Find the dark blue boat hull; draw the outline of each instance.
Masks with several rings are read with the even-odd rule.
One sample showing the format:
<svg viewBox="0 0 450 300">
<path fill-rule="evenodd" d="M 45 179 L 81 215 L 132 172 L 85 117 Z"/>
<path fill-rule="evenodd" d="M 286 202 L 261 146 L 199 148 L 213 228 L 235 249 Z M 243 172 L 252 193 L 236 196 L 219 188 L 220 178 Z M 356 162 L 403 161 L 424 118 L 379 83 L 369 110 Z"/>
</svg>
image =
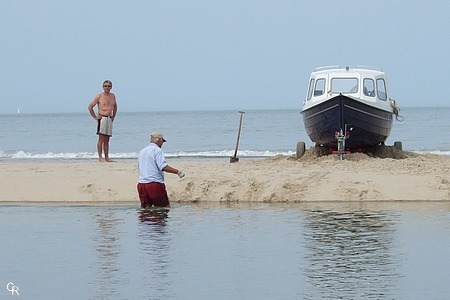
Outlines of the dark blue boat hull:
<svg viewBox="0 0 450 300">
<path fill-rule="evenodd" d="M 346 150 L 355 151 L 363 151 L 369 147 L 376 146 L 384 143 L 391 131 L 393 122 L 393 112 L 380 109 L 350 98 L 343 95 L 339 95 L 313 107 L 302 111 L 303 118 L 306 131 L 311 140 L 318 146 L 325 146 L 333 149 L 337 149 L 337 141 L 335 135 L 336 131 L 345 130 L 345 124 L 350 133 L 348 138 L 345 142 Z M 353 131 L 349 131 L 351 127 Z"/>
</svg>

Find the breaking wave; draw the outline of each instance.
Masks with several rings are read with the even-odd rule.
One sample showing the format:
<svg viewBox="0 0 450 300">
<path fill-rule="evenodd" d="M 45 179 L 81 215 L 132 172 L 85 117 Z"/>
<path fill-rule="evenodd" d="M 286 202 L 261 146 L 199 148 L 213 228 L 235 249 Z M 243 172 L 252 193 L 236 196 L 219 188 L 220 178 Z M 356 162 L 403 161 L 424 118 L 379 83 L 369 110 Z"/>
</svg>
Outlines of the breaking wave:
<svg viewBox="0 0 450 300">
<path fill-rule="evenodd" d="M 98 158 L 97 153 L 91 152 L 65 152 L 57 153 L 53 152 L 41 153 L 31 153 L 23 151 L 19 151 L 12 153 L 7 153 L 0 151 L 0 158 L 15 160 L 73 160 L 96 159 Z M 166 158 L 221 158 L 234 156 L 234 150 L 221 150 L 219 151 L 209 151 L 187 152 L 169 152 L 165 153 Z M 296 153 L 292 151 L 263 151 L 243 150 L 238 152 L 238 157 L 259 158 L 270 157 L 280 155 L 290 156 Z M 111 153 L 110 156 L 113 159 L 137 159 L 138 153 L 136 152 L 130 152 L 128 153 Z"/>
</svg>

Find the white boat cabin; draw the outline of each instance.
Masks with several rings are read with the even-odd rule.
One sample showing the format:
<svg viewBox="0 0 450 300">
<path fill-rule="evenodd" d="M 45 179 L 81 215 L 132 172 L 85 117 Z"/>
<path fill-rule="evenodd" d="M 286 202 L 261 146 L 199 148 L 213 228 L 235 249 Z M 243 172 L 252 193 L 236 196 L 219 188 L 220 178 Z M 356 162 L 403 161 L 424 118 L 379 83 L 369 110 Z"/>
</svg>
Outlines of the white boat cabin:
<svg viewBox="0 0 450 300">
<path fill-rule="evenodd" d="M 311 73 L 306 98 L 303 104 L 306 109 L 341 94 L 351 98 L 357 99 L 368 104 L 372 103 L 375 106 L 380 106 L 384 107 L 389 106 L 389 99 L 387 89 L 387 85 L 384 72 L 378 68 L 363 66 L 358 66 L 354 68 L 349 67 L 329 66 L 317 68 Z"/>
</svg>

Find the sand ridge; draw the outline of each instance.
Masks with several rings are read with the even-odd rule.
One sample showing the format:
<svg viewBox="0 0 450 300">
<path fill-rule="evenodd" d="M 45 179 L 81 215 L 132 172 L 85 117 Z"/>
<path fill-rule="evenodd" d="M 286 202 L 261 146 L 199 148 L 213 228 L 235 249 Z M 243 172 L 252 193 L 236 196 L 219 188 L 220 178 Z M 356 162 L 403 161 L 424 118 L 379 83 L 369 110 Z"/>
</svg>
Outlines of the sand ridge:
<svg viewBox="0 0 450 300">
<path fill-rule="evenodd" d="M 168 161 L 171 165 L 186 172 L 186 178 L 180 179 L 171 173 L 165 175 L 167 189 L 171 202 L 297 202 L 322 201 L 450 201 L 450 157 L 430 154 L 421 155 L 401 151 L 401 158 L 382 158 L 359 153 L 345 155 L 345 160 L 339 161 L 336 155 L 318 157 L 310 148 L 302 158 L 297 160 L 293 157 L 277 156 L 265 159 L 250 159 L 240 158 L 239 163 L 231 163 L 226 159 L 222 160 Z M 136 161 L 130 161 L 111 163 L 85 162 L 1 162 L 0 202 L 50 202 L 73 203 L 138 203 L 136 188 L 138 175 Z"/>
</svg>

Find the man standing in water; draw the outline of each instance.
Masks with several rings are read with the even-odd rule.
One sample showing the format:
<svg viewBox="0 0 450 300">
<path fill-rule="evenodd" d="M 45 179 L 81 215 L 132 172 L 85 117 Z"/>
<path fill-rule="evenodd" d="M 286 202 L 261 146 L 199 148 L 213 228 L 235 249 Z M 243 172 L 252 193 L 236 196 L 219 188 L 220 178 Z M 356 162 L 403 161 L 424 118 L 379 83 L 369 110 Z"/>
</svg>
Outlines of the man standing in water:
<svg viewBox="0 0 450 300">
<path fill-rule="evenodd" d="M 109 141 L 112 134 L 113 121 L 114 121 L 117 111 L 117 107 L 116 98 L 114 94 L 110 92 L 112 88 L 112 82 L 109 80 L 105 80 L 103 83 L 103 88 L 104 92 L 96 95 L 92 102 L 89 104 L 88 109 L 91 115 L 97 122 L 97 132 L 98 138 L 97 149 L 100 162 L 113 162 L 109 157 Z M 97 105 L 98 114 L 96 115 L 93 108 Z M 102 154 L 102 153 L 104 153 L 104 158 Z"/>
<path fill-rule="evenodd" d="M 166 142 L 161 132 L 153 132 L 150 136 L 150 144 L 141 150 L 138 155 L 138 161 L 139 179 L 137 187 L 138 192 L 141 205 L 141 208 L 148 208 L 153 206 L 164 207 L 169 207 L 170 205 L 164 181 L 164 172 L 176 174 L 182 179 L 185 175 L 183 172 L 168 165 L 166 161 L 164 153 L 162 149 L 163 143 Z"/>
</svg>

